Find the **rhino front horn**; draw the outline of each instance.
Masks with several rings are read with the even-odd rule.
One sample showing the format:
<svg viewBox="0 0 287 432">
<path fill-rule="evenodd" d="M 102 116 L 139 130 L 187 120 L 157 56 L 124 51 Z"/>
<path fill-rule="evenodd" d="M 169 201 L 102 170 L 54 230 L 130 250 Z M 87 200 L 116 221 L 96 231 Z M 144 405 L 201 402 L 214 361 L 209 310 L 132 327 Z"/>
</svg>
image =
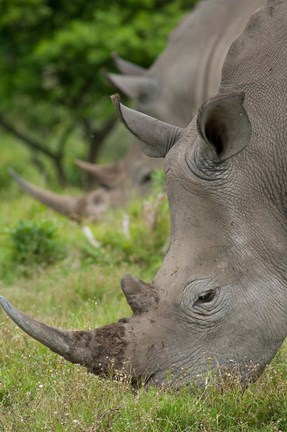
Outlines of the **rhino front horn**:
<svg viewBox="0 0 287 432">
<path fill-rule="evenodd" d="M 111 371 L 111 364 L 117 370 L 122 369 L 124 351 L 127 344 L 125 337 L 125 323 L 119 323 L 102 327 L 95 330 L 81 331 L 66 331 L 49 326 L 29 317 L 11 305 L 4 297 L 0 296 L 0 304 L 11 319 L 26 333 L 33 338 L 70 362 L 80 364 L 86 367 L 91 372 L 97 375 L 108 375 Z"/>
</svg>

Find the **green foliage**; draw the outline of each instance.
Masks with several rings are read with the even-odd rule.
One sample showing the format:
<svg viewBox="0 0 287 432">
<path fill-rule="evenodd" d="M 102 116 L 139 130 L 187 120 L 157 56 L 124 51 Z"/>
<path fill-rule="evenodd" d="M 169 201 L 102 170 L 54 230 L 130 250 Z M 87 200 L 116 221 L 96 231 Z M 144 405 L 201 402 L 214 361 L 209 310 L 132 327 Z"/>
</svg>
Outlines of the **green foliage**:
<svg viewBox="0 0 287 432">
<path fill-rule="evenodd" d="M 84 258 L 91 262 L 102 265 L 104 264 L 114 266 L 114 267 L 124 263 L 141 266 L 145 275 L 151 276 L 158 268 L 163 258 L 168 237 L 169 225 L 167 202 L 165 195 L 157 195 L 142 202 L 135 201 L 130 204 L 126 213 L 118 212 L 113 215 L 113 220 L 112 224 L 102 223 L 98 223 L 93 229 L 94 238 L 99 242 L 99 247 L 94 247 L 86 241 L 82 247 Z"/>
<path fill-rule="evenodd" d="M 160 170 L 157 170 L 152 173 L 152 178 L 154 189 L 159 191 L 160 192 L 164 191 L 165 189 L 165 177 L 164 172 L 161 168 Z"/>
<path fill-rule="evenodd" d="M 177 390 L 159 388 L 141 389 L 135 394 L 127 382 L 114 382 L 87 374 L 85 368 L 69 363 L 25 335 L 1 310 L 0 315 L 0 431 L 11 432 L 51 431 L 64 432 L 130 432 L 287 432 L 287 347 L 286 342 L 270 365 L 259 379 L 243 391 L 237 380 L 231 377 L 219 387 L 211 379 L 205 388 L 198 388 L 191 385 Z M 120 211 L 106 215 L 105 221 L 90 228 L 100 247 L 92 246 L 83 235 L 82 227 L 51 212 L 25 195 L 6 194 L 0 201 L 0 293 L 28 314 L 57 327 L 74 329 L 95 328 L 131 315 L 131 311 L 120 288 L 120 279 L 128 271 L 150 281 L 158 268 L 163 255 L 163 248 L 168 238 L 168 211 L 165 197 L 156 193 L 153 197 L 143 200 L 133 201 L 125 211 L 129 219 L 129 230 L 123 228 L 124 213 Z M 52 250 L 51 244 L 66 245 L 66 260 L 54 260 L 47 268 L 35 263 L 35 251 L 44 236 L 48 251 Z M 31 252 L 33 266 L 39 270 L 24 274 L 17 271 L 18 266 L 29 266 L 30 261 L 23 265 L 20 257 L 23 252 L 24 263 Z M 18 161 L 22 156 L 8 142 L 5 152 L 6 161 L 14 156 Z M 11 254 L 13 232 L 20 249 L 20 255 Z M 155 175 L 156 191 L 162 182 L 162 172 Z M 51 256 L 57 256 L 58 245 Z M 9 146 L 13 155 L 9 155 Z"/>
<path fill-rule="evenodd" d="M 21 264 L 32 266 L 42 264 L 50 264 L 64 258 L 66 253 L 64 247 L 57 239 L 56 234 L 57 227 L 53 222 L 44 220 L 36 222 L 30 221 L 19 221 L 16 226 L 7 230 L 10 234 L 12 243 L 12 256 L 15 261 Z"/>
<path fill-rule="evenodd" d="M 196 0 L 175 0 L 171 2 L 164 2 L 160 0 L 146 0 L 139 2 L 129 0 L 125 2 L 114 0 L 110 1 L 92 0 L 85 2 L 78 0 L 72 2 L 65 0 L 58 1 L 42 0 L 2 0 L 0 22 L 0 125 L 2 116 L 26 136 L 36 140 L 59 156 L 64 150 L 63 138 L 72 129 L 85 130 L 86 139 L 91 140 L 91 131 L 100 130 L 114 114 L 108 95 L 113 91 L 106 81 L 102 73 L 104 69 L 113 70 L 111 55 L 114 51 L 132 61 L 144 66 L 149 66 L 165 46 L 167 36 L 184 12 L 191 9 Z M 83 145 L 78 150 L 78 156 L 86 154 Z M 90 122 L 89 130 L 85 129 Z"/>
</svg>

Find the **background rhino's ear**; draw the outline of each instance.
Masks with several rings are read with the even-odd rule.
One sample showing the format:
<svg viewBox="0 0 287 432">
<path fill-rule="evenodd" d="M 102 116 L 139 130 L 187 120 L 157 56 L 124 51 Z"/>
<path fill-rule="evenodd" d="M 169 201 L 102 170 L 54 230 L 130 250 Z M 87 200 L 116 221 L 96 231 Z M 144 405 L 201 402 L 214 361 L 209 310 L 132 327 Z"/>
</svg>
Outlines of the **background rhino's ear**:
<svg viewBox="0 0 287 432">
<path fill-rule="evenodd" d="M 121 163 L 120 161 L 113 163 L 105 165 L 100 165 L 80 160 L 75 160 L 75 164 L 81 169 L 88 174 L 93 176 L 100 186 L 105 187 L 109 189 L 115 186 L 120 176 L 121 172 Z"/>
<path fill-rule="evenodd" d="M 126 107 L 120 103 L 120 99 L 119 95 L 114 95 L 111 97 L 120 119 L 125 126 L 139 141 L 142 150 L 147 156 L 156 157 L 165 157 L 170 148 L 179 140 L 183 129 L 171 125 L 134 110 Z"/>
<path fill-rule="evenodd" d="M 124 94 L 129 97 L 136 100 L 141 100 L 143 101 L 148 100 L 149 96 L 153 97 L 157 90 L 158 85 L 155 79 L 149 77 L 143 76 L 138 76 L 122 75 L 107 73 L 106 76 L 112 85 L 119 90 Z"/>
<path fill-rule="evenodd" d="M 245 93 L 243 92 L 226 95 L 222 94 L 209 101 L 201 107 L 198 114 L 197 123 L 198 131 L 204 141 L 202 148 L 202 152 L 215 161 L 220 163 L 237 154 L 243 150 L 249 143 L 251 136 L 251 124 L 243 105 Z"/>
<path fill-rule="evenodd" d="M 115 65 L 119 72 L 123 74 L 124 75 L 131 75 L 142 76 L 147 71 L 143 67 L 139 66 L 121 58 L 121 57 L 116 54 L 118 53 L 113 53 L 112 56 Z"/>
</svg>

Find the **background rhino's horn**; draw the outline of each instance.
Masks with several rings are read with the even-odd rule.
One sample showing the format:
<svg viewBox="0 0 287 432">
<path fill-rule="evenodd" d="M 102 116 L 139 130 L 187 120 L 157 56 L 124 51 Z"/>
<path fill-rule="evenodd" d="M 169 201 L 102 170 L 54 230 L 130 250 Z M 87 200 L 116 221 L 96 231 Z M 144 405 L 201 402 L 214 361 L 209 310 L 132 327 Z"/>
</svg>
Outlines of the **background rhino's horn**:
<svg viewBox="0 0 287 432">
<path fill-rule="evenodd" d="M 135 76 L 121 75 L 109 73 L 106 73 L 106 78 L 110 81 L 112 85 L 121 91 L 127 96 L 133 99 L 137 99 L 141 95 L 147 95 L 152 94 L 156 91 L 157 85 L 156 80 L 150 77 L 142 76 Z"/>
<path fill-rule="evenodd" d="M 146 283 L 133 275 L 128 273 L 122 278 L 121 283 L 121 287 L 124 294 L 134 314 L 140 314 L 149 310 L 158 302 L 158 298 L 156 293 L 152 285 Z"/>
<path fill-rule="evenodd" d="M 100 375 L 105 375 L 111 371 L 110 366 L 113 361 L 116 368 L 122 367 L 123 352 L 126 344 L 125 337 L 125 327 L 123 323 L 119 323 L 99 328 L 95 330 L 79 331 L 65 331 L 57 328 L 51 327 L 37 320 L 31 318 L 11 305 L 4 297 L 0 296 L 0 304 L 11 319 L 26 333 L 33 338 L 70 362 L 80 364 L 86 366 L 90 372 Z"/>
<path fill-rule="evenodd" d="M 170 149 L 179 139 L 183 130 L 182 129 L 156 119 L 132 109 L 128 108 L 121 104 L 119 95 L 114 95 L 111 97 L 120 119 L 125 126 L 134 136 L 140 140 L 141 148 L 146 155 L 153 157 L 164 157 Z"/>
<path fill-rule="evenodd" d="M 93 176 L 98 182 L 101 186 L 110 187 L 114 186 L 119 176 L 121 171 L 120 166 L 121 165 L 120 161 L 118 162 L 106 165 L 101 165 L 95 164 L 80 160 L 75 160 L 75 164 L 81 169 L 85 172 Z"/>
<path fill-rule="evenodd" d="M 134 75 L 141 76 L 147 71 L 144 68 L 128 61 L 123 59 L 115 53 L 113 53 L 112 56 L 115 65 L 119 72 L 120 72 L 125 75 Z"/>
<path fill-rule="evenodd" d="M 77 211 L 78 201 L 79 203 L 79 198 L 65 195 L 59 195 L 49 191 L 44 190 L 31 184 L 18 175 L 14 170 L 10 169 L 9 173 L 22 189 L 30 195 L 48 207 L 59 213 L 69 217 L 75 220 L 80 220 L 80 216 Z"/>
</svg>

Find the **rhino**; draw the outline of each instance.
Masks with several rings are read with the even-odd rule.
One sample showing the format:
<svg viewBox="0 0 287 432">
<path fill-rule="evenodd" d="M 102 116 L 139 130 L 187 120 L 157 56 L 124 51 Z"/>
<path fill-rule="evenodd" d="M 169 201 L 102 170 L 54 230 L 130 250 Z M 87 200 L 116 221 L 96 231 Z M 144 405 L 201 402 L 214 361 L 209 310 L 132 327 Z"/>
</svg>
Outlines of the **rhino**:
<svg viewBox="0 0 287 432">
<path fill-rule="evenodd" d="M 134 104 L 139 111 L 184 128 L 193 117 L 200 104 L 216 91 L 219 84 L 222 65 L 228 49 L 234 39 L 239 35 L 252 12 L 262 5 L 263 0 L 203 0 L 192 13 L 187 15 L 170 36 L 167 47 L 151 67 L 146 70 L 123 59 L 114 54 L 114 62 L 123 75 L 107 74 L 109 81 L 132 99 Z M 58 212 L 80 222 L 84 218 L 95 220 L 101 219 L 108 208 L 125 204 L 133 193 L 143 194 L 149 191 L 152 171 L 160 168 L 163 163 L 159 160 L 151 161 L 138 151 L 135 144 L 131 142 L 131 149 L 123 160 L 107 166 L 102 166 L 76 161 L 79 167 L 96 178 L 100 188 L 79 196 L 62 196 L 35 187 L 14 173 L 13 177 L 24 190 L 47 206 Z"/>
<path fill-rule="evenodd" d="M 216 94 L 202 105 L 194 119 L 184 128 L 168 124 L 122 105 L 116 95 L 113 99 L 122 122 L 140 141 L 141 149 L 150 157 L 163 157 L 171 219 L 171 231 L 169 248 L 161 266 L 151 283 L 147 283 L 130 274 L 123 276 L 121 287 L 133 314 L 113 324 L 89 331 L 66 331 L 47 326 L 23 314 L 2 297 L 0 303 L 11 319 L 28 334 L 69 361 L 83 365 L 93 374 L 110 376 L 111 368 L 129 375 L 133 384 L 181 386 L 193 382 L 204 385 L 207 372 L 221 368 L 225 371 L 236 369 L 243 385 L 257 378 L 278 351 L 287 333 L 286 213 L 287 203 L 287 153 L 286 149 L 287 129 L 287 2 L 283 0 L 268 0 L 264 6 L 251 17 L 244 31 L 231 46 L 223 66 L 221 83 Z"/>
<path fill-rule="evenodd" d="M 183 19 L 171 34 L 166 48 L 147 71 L 114 55 L 114 60 L 118 69 L 123 73 L 121 75 L 108 73 L 107 77 L 112 84 L 132 100 L 137 110 L 166 122 L 182 127 L 186 126 L 194 116 L 201 104 L 216 92 L 220 81 L 222 66 L 231 43 L 238 37 L 243 30 L 251 14 L 263 4 L 263 0 L 203 0 L 195 6 L 194 10 Z"/>
<path fill-rule="evenodd" d="M 68 195 L 61 195 L 38 187 L 27 181 L 11 169 L 10 174 L 23 190 L 36 199 L 48 207 L 61 214 L 79 223 L 84 219 L 92 221 L 97 221 L 102 219 L 108 208 L 120 206 L 125 204 L 130 200 L 132 196 L 139 196 L 147 194 L 150 191 L 152 182 L 152 173 L 161 167 L 162 163 L 158 160 L 153 160 L 144 155 L 136 144 L 132 142 L 124 158 L 116 162 L 105 165 L 98 165 L 79 160 L 74 161 L 80 168 L 94 177 L 99 185 L 96 189 L 78 196 Z"/>
</svg>

